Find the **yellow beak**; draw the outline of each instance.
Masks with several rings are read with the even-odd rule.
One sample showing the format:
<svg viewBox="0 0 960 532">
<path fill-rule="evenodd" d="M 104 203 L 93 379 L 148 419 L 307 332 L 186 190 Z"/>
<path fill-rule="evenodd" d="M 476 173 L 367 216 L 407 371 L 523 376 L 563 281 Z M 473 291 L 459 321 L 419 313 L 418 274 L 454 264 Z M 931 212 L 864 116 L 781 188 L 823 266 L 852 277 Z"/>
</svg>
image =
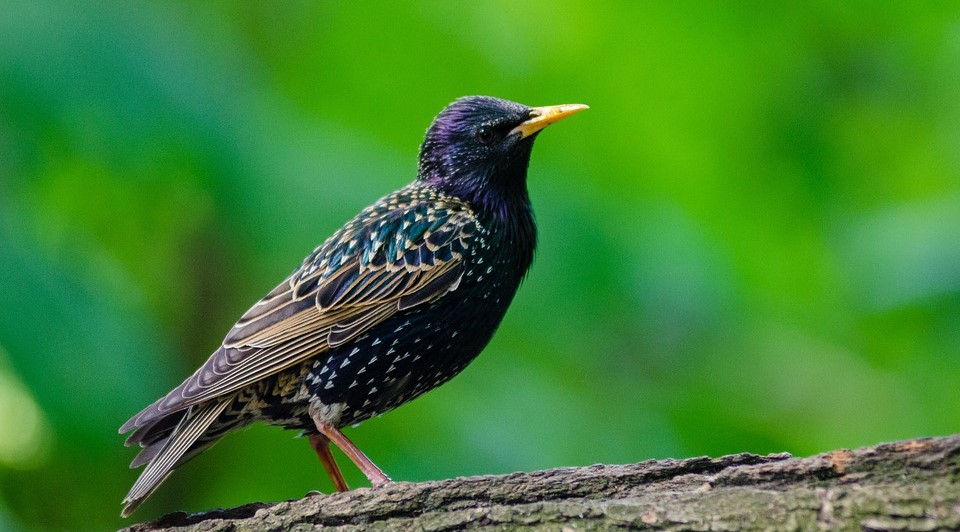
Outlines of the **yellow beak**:
<svg viewBox="0 0 960 532">
<path fill-rule="evenodd" d="M 520 133 L 520 138 L 523 139 L 539 131 L 547 126 L 563 119 L 576 113 L 589 108 L 587 105 L 579 104 L 564 104 L 562 105 L 548 106 L 531 108 L 530 114 L 530 118 L 511 130 L 509 134 Z"/>
</svg>

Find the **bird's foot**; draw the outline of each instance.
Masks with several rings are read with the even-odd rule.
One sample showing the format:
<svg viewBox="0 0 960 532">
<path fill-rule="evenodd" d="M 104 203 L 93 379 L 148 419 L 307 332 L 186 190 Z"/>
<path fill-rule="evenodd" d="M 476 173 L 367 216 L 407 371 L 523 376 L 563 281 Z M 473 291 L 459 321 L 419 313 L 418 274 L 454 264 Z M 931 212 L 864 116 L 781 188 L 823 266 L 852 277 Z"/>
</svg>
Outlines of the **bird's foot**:
<svg viewBox="0 0 960 532">
<path fill-rule="evenodd" d="M 383 473 L 379 468 L 375 468 L 375 471 L 371 472 L 365 471 L 364 472 L 371 484 L 373 488 L 379 488 L 389 484 L 393 482 L 390 478 Z"/>
</svg>

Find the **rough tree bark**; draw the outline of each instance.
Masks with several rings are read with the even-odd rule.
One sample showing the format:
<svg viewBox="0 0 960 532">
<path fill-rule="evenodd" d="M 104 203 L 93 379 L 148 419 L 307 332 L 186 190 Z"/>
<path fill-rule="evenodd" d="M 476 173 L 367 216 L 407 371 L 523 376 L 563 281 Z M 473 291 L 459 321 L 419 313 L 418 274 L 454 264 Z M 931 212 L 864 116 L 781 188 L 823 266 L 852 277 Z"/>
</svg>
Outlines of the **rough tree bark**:
<svg viewBox="0 0 960 532">
<path fill-rule="evenodd" d="M 343 494 L 318 495 L 277 503 L 260 503 L 190 515 L 176 512 L 151 523 L 134 525 L 130 531 L 177 530 L 305 530 L 321 526 L 345 530 L 454 530 L 476 528 L 563 530 L 604 530 L 618 528 L 642 528 L 676 530 L 801 530 L 838 529 L 879 530 L 960 530 L 960 434 L 948 437 L 921 439 L 850 450 L 840 450 L 807 458 L 794 458 L 787 454 L 766 455 L 738 454 L 715 459 L 652 460 L 630 465 L 605 465 L 417 483 L 399 482 L 376 490 L 359 489 Z"/>
</svg>

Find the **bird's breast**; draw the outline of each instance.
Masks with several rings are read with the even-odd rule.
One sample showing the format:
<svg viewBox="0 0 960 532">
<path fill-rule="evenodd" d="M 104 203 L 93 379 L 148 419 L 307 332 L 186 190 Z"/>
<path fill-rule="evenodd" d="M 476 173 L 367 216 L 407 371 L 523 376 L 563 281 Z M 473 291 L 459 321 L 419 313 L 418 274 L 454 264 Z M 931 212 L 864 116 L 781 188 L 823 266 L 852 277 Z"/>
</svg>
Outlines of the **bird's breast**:
<svg viewBox="0 0 960 532">
<path fill-rule="evenodd" d="M 524 274 L 512 255 L 498 252 L 491 237 L 487 248 L 478 242 L 466 256 L 463 277 L 455 289 L 432 303 L 417 306 L 397 313 L 358 337 L 326 353 L 314 361 L 305 382 L 315 404 L 343 406 L 335 409 L 340 419 L 330 421 L 342 426 L 355 423 L 392 409 L 442 384 L 463 370 L 485 347 L 501 322 Z"/>
</svg>

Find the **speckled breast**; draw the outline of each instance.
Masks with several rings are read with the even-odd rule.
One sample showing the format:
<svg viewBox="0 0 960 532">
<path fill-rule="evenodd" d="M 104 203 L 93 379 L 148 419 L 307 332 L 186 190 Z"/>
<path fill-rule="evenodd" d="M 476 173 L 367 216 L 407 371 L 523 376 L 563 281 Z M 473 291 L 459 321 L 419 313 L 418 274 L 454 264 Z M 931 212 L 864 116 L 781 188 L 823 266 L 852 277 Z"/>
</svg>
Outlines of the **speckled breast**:
<svg viewBox="0 0 960 532">
<path fill-rule="evenodd" d="M 392 409 L 442 384 L 459 373 L 475 358 L 491 339 L 517 290 L 523 272 L 509 258 L 483 253 L 481 249 L 469 258 L 463 277 L 457 289 L 434 303 L 411 308 L 396 314 L 355 339 L 330 351 L 313 362 L 305 381 L 313 402 L 322 405 L 335 425 L 343 426 L 359 422 Z"/>
</svg>

